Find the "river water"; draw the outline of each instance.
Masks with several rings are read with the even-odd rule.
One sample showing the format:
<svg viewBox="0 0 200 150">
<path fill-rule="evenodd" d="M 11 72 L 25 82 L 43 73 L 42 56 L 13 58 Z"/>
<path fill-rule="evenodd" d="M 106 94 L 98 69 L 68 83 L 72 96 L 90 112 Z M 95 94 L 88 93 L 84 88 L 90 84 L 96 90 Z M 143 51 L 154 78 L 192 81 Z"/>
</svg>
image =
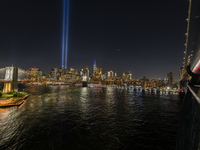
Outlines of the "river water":
<svg viewBox="0 0 200 150">
<path fill-rule="evenodd" d="M 8 149 L 9 150 L 42 150 L 46 149 L 51 150 L 60 150 L 64 149 L 73 150 L 138 150 L 144 149 L 163 150 L 174 150 L 176 146 L 177 131 L 178 125 L 177 127 L 181 103 L 178 94 L 172 93 L 161 93 L 145 92 L 121 89 L 109 87 L 80 87 L 58 86 L 42 86 L 30 85 L 23 90 L 32 95 L 19 107 L 4 108 L 0 108 L 0 150 Z"/>
</svg>

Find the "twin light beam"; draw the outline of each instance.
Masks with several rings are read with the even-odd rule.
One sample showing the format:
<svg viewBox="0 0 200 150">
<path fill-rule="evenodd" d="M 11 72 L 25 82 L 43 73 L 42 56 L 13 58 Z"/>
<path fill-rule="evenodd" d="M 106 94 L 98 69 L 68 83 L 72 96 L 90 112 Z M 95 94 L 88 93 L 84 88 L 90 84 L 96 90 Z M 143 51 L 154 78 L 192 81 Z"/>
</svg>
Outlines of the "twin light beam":
<svg viewBox="0 0 200 150">
<path fill-rule="evenodd" d="M 62 67 L 68 68 L 67 67 L 67 58 L 68 42 L 68 34 L 69 18 L 69 0 L 63 0 L 63 23 L 62 38 Z"/>
</svg>

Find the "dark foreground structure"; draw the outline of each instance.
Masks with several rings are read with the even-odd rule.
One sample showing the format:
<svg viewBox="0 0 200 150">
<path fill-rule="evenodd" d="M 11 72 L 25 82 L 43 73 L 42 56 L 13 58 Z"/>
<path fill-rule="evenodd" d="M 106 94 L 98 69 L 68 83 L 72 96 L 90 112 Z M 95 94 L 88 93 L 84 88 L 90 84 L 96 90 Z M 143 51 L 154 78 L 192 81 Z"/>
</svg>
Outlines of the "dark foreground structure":
<svg viewBox="0 0 200 150">
<path fill-rule="evenodd" d="M 200 88 L 193 85 L 189 85 L 188 88 L 188 90 L 183 103 L 180 115 L 179 130 L 178 129 L 177 144 L 176 149 L 179 150 L 187 150 L 189 149 L 196 150 L 200 148 L 200 102 Z"/>
<path fill-rule="evenodd" d="M 187 18 L 188 24 L 186 42 L 186 46 L 185 55 L 186 53 L 191 52 L 190 56 L 194 50 L 194 56 L 189 64 L 186 70 L 186 62 L 190 62 L 185 60 L 183 69 L 188 71 L 183 75 L 183 76 L 181 80 L 182 85 L 185 90 L 186 90 L 186 94 L 182 106 L 180 115 L 179 130 L 178 128 L 177 142 L 176 149 L 179 150 L 195 150 L 200 149 L 200 48 L 199 50 L 200 44 L 200 7 L 199 9 L 200 4 L 200 0 L 189 0 L 188 20 Z"/>
</svg>

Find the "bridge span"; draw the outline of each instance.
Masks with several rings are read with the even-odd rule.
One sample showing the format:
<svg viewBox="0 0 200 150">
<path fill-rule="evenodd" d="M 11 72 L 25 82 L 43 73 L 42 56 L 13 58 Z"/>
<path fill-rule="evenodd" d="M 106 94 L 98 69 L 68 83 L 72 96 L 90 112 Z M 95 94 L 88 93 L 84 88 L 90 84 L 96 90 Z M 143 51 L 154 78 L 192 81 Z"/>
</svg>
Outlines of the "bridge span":
<svg viewBox="0 0 200 150">
<path fill-rule="evenodd" d="M 180 70 L 180 82 L 182 86 L 185 90 L 186 94 L 184 98 L 180 114 L 180 118 L 178 128 L 177 141 L 176 150 L 199 150 L 200 148 L 200 7 L 199 9 L 200 4 L 200 0 L 189 0 L 188 18 L 186 19 L 188 23 L 187 26 L 186 41 L 185 48 L 185 52 L 184 50 L 185 55 L 183 65 Z"/>
</svg>

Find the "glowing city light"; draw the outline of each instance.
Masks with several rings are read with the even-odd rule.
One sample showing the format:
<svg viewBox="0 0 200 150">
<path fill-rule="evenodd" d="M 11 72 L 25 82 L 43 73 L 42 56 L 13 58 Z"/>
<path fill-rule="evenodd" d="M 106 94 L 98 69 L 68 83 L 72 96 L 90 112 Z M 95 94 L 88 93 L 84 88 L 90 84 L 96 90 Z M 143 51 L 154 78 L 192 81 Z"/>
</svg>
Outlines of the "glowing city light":
<svg viewBox="0 0 200 150">
<path fill-rule="evenodd" d="M 65 0 L 63 0 L 63 25 L 62 38 L 62 66 L 64 66 L 64 57 L 65 43 Z"/>
<path fill-rule="evenodd" d="M 87 76 L 83 76 L 82 79 L 83 81 L 87 81 Z"/>
<path fill-rule="evenodd" d="M 69 0 L 64 0 L 63 1 L 63 24 L 62 39 L 62 67 L 65 66 L 63 67 L 67 68 L 67 59 L 68 43 L 68 34 L 69 18 Z M 65 2 L 67 1 L 67 3 Z"/>
</svg>

